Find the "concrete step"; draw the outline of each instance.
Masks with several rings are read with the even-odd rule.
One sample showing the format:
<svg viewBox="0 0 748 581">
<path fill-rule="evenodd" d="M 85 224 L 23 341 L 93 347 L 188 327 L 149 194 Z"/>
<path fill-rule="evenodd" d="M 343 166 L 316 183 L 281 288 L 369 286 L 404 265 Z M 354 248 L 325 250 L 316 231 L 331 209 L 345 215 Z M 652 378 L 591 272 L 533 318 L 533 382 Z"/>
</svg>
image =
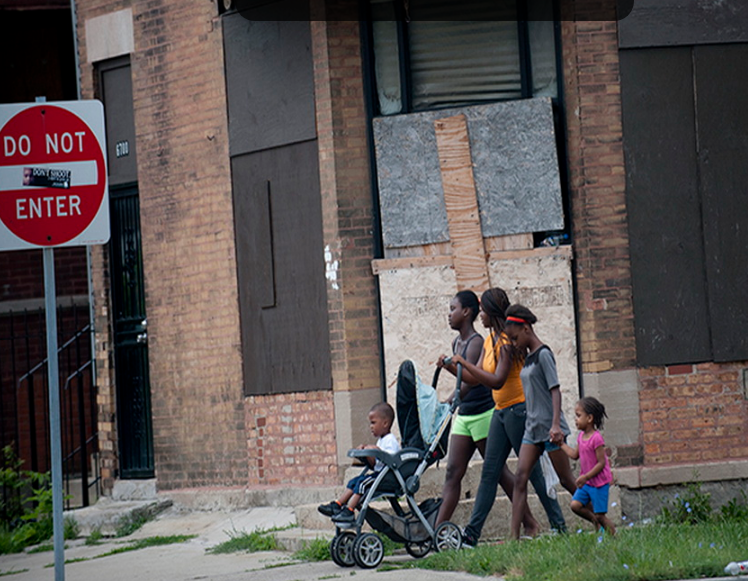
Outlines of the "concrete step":
<svg viewBox="0 0 748 581">
<path fill-rule="evenodd" d="M 71 517 L 77 521 L 79 528 L 79 535 L 85 537 L 90 536 L 93 531 L 97 530 L 105 536 L 114 536 L 124 519 L 136 519 L 142 517 L 151 519 L 173 505 L 172 501 L 167 499 L 122 501 L 116 501 L 105 497 L 100 499 L 97 503 L 91 506 L 64 512 L 64 517 Z"/>
<path fill-rule="evenodd" d="M 483 461 L 472 461 L 462 482 L 461 498 L 451 520 L 462 527 L 468 523 L 473 509 L 474 499 L 478 489 Z M 511 503 L 499 486 L 496 501 L 484 525 L 483 538 L 505 538 L 509 535 L 511 516 Z M 334 532 L 334 526 L 330 519 L 320 514 L 317 510 L 318 503 L 296 505 L 295 510 L 298 525 L 303 530 L 327 531 Z M 440 498 L 446 473 L 446 463 L 442 462 L 437 466 L 432 466 L 422 475 L 420 488 L 415 497 L 419 502 L 427 498 Z M 584 529 L 591 528 L 590 524 L 573 514 L 570 508 L 571 496 L 568 492 L 557 486 L 558 501 L 564 513 L 568 529 L 573 532 L 580 528 Z M 549 525 L 545 512 L 531 486 L 528 501 L 531 510 L 543 529 L 548 531 Z M 610 493 L 610 506 L 608 515 L 615 524 L 621 524 L 620 499 L 619 489 L 612 485 Z M 360 473 L 361 467 L 353 467 L 346 470 L 345 477 L 346 481 Z M 515 468 L 517 458 L 512 458 L 508 463 L 511 469 Z M 328 502 L 336 497 L 333 496 L 322 502 Z M 385 503 L 381 506 L 386 510 L 389 504 Z"/>
</svg>

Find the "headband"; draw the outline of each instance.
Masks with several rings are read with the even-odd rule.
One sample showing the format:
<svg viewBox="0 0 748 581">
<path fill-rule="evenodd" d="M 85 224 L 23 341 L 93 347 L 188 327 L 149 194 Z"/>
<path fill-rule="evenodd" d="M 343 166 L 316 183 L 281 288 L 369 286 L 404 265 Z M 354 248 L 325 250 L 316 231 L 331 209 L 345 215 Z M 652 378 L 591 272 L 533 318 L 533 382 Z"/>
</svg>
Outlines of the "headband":
<svg viewBox="0 0 748 581">
<path fill-rule="evenodd" d="M 505 318 L 507 323 L 527 324 L 529 323 L 525 320 L 521 318 L 512 316 L 509 316 Z"/>
</svg>

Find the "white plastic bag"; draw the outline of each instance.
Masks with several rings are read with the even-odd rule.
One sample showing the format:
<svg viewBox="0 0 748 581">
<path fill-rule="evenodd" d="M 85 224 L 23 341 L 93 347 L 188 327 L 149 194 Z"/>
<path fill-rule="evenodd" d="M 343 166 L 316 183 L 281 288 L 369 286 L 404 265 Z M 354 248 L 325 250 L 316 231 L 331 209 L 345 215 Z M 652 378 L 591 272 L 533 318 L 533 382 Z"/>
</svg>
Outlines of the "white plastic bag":
<svg viewBox="0 0 748 581">
<path fill-rule="evenodd" d="M 555 486 L 560 483 L 558 476 L 555 471 L 547 452 L 544 451 L 540 458 L 540 464 L 543 474 L 548 496 L 553 499 L 557 499 L 557 492 Z"/>
</svg>

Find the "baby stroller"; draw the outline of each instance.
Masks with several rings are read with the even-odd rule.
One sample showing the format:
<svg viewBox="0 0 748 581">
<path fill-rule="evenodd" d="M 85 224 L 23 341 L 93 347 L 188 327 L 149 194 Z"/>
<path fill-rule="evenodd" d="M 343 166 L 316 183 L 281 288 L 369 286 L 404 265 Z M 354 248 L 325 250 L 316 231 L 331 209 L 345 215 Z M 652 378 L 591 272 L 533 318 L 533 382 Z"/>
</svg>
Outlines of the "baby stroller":
<svg viewBox="0 0 748 581">
<path fill-rule="evenodd" d="M 440 369 L 436 370 L 431 386 L 421 383 L 412 362 L 406 361 L 401 367 L 398 377 L 397 409 L 403 447 L 397 454 L 390 454 L 378 449 L 352 449 L 346 454 L 353 458 L 372 458 L 380 460 L 385 465 L 363 498 L 355 521 L 348 525 L 338 524 L 330 549 L 332 560 L 341 567 L 357 566 L 364 568 L 375 568 L 381 563 L 384 556 L 383 540 L 375 533 L 361 533 L 364 523 L 398 543 L 404 543 L 406 551 L 415 558 L 421 558 L 432 550 L 441 551 L 462 548 L 462 536 L 459 527 L 448 520 L 434 527 L 442 499 L 430 498 L 418 503 L 414 497 L 420 486 L 420 478 L 429 466 L 445 455 L 449 424 L 460 403 L 459 392 L 462 370 L 458 364 L 457 388 L 451 405 L 437 403 L 435 389 Z M 387 498 L 395 514 L 372 508 L 371 502 Z M 401 506 L 398 498 L 405 498 L 407 509 Z M 420 425 L 413 428 L 417 419 Z"/>
</svg>

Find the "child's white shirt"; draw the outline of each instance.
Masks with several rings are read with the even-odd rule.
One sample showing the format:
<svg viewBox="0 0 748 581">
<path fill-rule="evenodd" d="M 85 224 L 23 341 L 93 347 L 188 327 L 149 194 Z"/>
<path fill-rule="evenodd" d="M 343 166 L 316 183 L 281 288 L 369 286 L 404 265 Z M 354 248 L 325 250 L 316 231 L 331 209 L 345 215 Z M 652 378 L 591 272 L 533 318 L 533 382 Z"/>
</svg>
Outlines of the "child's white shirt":
<svg viewBox="0 0 748 581">
<path fill-rule="evenodd" d="M 401 450 L 401 446 L 397 439 L 391 432 L 378 439 L 376 446 L 380 449 L 390 454 L 394 454 Z M 376 471 L 380 471 L 384 468 L 384 464 L 379 460 L 377 460 L 374 469 Z"/>
</svg>

